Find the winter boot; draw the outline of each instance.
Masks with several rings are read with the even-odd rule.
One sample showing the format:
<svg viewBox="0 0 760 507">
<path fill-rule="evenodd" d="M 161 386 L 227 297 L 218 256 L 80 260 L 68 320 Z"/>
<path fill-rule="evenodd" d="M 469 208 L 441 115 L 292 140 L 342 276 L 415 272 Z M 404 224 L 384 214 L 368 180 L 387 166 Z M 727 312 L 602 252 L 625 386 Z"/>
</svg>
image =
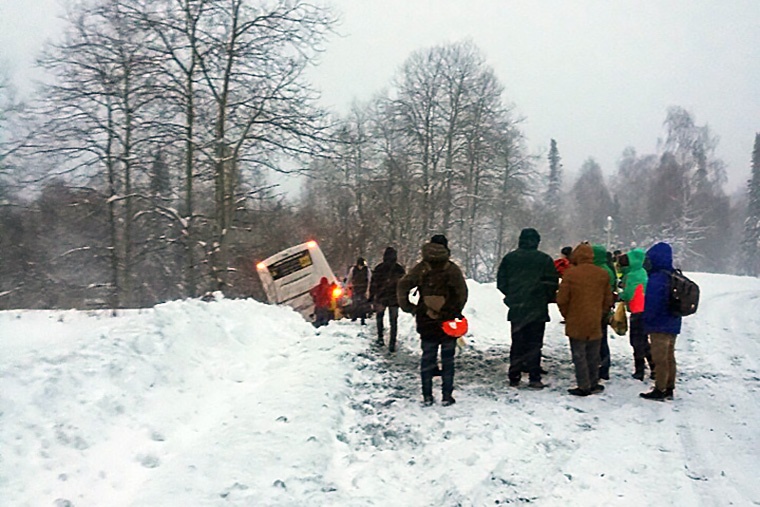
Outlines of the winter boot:
<svg viewBox="0 0 760 507">
<path fill-rule="evenodd" d="M 568 393 L 572 395 L 577 396 L 583 397 L 588 396 L 592 393 L 589 389 L 584 389 L 579 387 L 575 387 L 577 388 L 568 389 Z"/>
<path fill-rule="evenodd" d="M 396 339 L 395 337 L 391 337 L 388 347 L 389 352 L 393 353 L 396 349 Z"/>
<path fill-rule="evenodd" d="M 605 390 L 605 386 L 600 384 L 595 384 L 597 385 L 592 386 L 590 390 L 591 394 L 595 394 L 603 392 Z"/>
<path fill-rule="evenodd" d="M 376 345 L 380 347 L 383 347 L 384 345 L 384 340 L 382 335 L 379 335 L 376 341 Z"/>
<path fill-rule="evenodd" d="M 423 395 L 423 405 L 426 406 L 432 406 L 435 402 L 434 398 L 432 394 L 428 395 Z"/>
<path fill-rule="evenodd" d="M 634 358 L 635 370 L 632 377 L 643 382 L 645 373 L 645 362 L 643 358 Z"/>
<path fill-rule="evenodd" d="M 651 400 L 661 401 L 665 400 L 666 396 L 666 391 L 661 391 L 655 388 L 653 388 L 650 392 L 644 393 L 640 393 L 640 397 Z"/>
<path fill-rule="evenodd" d="M 674 388 L 667 388 L 665 391 L 665 399 L 669 400 L 673 400 L 674 398 Z"/>
<path fill-rule="evenodd" d="M 442 399 L 442 406 L 448 406 L 452 405 L 457 402 L 456 401 L 451 394 L 447 394 L 449 395 L 444 395 Z"/>
</svg>

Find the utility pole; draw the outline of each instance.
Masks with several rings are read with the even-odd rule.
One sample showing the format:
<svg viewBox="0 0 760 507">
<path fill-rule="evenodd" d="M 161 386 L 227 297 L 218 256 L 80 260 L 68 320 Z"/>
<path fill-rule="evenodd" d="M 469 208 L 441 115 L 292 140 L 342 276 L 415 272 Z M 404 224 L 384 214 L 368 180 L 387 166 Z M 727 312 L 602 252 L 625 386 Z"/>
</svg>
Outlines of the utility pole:
<svg viewBox="0 0 760 507">
<path fill-rule="evenodd" d="M 611 249 L 611 235 L 613 227 L 613 219 L 611 216 L 607 216 L 607 218 L 606 225 L 604 230 L 606 231 L 607 235 L 606 243 L 606 247 L 608 251 Z"/>
</svg>

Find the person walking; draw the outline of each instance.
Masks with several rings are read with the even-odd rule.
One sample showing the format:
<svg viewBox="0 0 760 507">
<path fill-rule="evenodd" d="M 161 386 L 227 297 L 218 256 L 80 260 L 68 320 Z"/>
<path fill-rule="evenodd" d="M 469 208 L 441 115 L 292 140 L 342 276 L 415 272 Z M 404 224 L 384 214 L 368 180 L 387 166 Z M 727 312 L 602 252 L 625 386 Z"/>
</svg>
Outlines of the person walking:
<svg viewBox="0 0 760 507">
<path fill-rule="evenodd" d="M 608 341 L 608 325 L 610 317 L 615 300 L 618 279 L 614 267 L 612 266 L 611 255 L 603 245 L 594 244 L 592 248 L 593 250 L 593 264 L 603 269 L 608 274 L 610 287 L 613 295 L 613 300 L 610 304 L 609 308 L 602 314 L 601 321 L 601 329 L 602 335 L 600 343 L 600 356 L 599 379 L 609 380 L 609 373 L 611 361 L 610 351 Z"/>
<path fill-rule="evenodd" d="M 397 251 L 389 245 L 383 253 L 383 261 L 372 270 L 369 292 L 369 300 L 373 306 L 376 314 L 377 330 L 378 335 L 377 342 L 379 346 L 384 346 L 384 315 L 387 308 L 389 317 L 390 337 L 388 345 L 389 352 L 395 352 L 397 337 L 397 325 L 399 306 L 397 292 L 398 283 L 405 273 L 405 268 L 397 262 Z"/>
<path fill-rule="evenodd" d="M 625 254 L 619 256 L 618 261 L 622 275 L 622 290 L 619 298 L 625 303 L 630 314 L 629 325 L 629 341 L 633 350 L 634 366 L 633 378 L 643 381 L 645 376 L 645 367 L 648 362 L 652 376 L 654 372 L 654 367 L 649 340 L 644 328 L 643 317 L 645 302 L 645 294 L 648 278 L 644 265 L 644 261 L 646 254 L 642 248 L 636 248 Z"/>
<path fill-rule="evenodd" d="M 668 243 L 660 242 L 652 246 L 645 255 L 648 262 L 648 280 L 645 293 L 643 319 L 645 331 L 649 336 L 653 361 L 656 366 L 655 385 L 650 392 L 639 394 L 642 398 L 654 400 L 673 399 L 676 376 L 675 344 L 677 336 L 680 332 L 682 320 L 680 316 L 672 314 L 669 309 L 670 274 L 674 271 L 672 263 L 672 248 Z"/>
<path fill-rule="evenodd" d="M 461 316 L 468 297 L 468 291 L 464 276 L 460 268 L 450 260 L 450 252 L 447 238 L 441 234 L 437 234 L 421 247 L 422 261 L 415 265 L 398 283 L 397 292 L 398 302 L 402 310 L 415 315 L 417 330 L 420 335 L 422 352 L 420 367 L 423 401 L 426 406 L 433 405 L 432 379 L 437 369 L 438 351 L 440 347 L 442 378 L 442 405 L 447 406 L 454 404 L 453 392 L 455 368 L 454 359 L 456 344 L 456 339 L 449 336 L 443 331 L 443 323 Z M 420 298 L 415 306 L 409 299 L 410 292 L 416 287 Z"/>
<path fill-rule="evenodd" d="M 594 264 L 594 250 L 588 243 L 582 243 L 575 248 L 572 255 L 573 268 L 566 271 L 557 294 L 557 305 L 566 322 L 565 333 L 569 338 L 573 363 L 575 368 L 577 387 L 567 390 L 570 394 L 578 396 L 587 396 L 604 390 L 604 386 L 599 384 L 600 349 L 603 323 L 602 318 L 609 310 L 613 299 L 608 272 Z"/>
<path fill-rule="evenodd" d="M 541 237 L 534 228 L 525 228 L 520 233 L 517 249 L 505 255 L 499 265 L 497 275 L 497 287 L 504 296 L 503 302 L 509 307 L 508 317 L 511 327 L 510 363 L 508 373 L 510 386 L 516 387 L 520 384 L 522 371 L 528 371 L 530 388 L 541 389 L 547 386 L 541 381 L 541 356 L 546 322 L 550 321 L 548 309 L 549 303 L 555 301 L 558 284 L 558 275 L 551 256 L 538 250 Z"/>
<path fill-rule="evenodd" d="M 352 313 L 351 318 L 353 322 L 359 317 L 362 326 L 366 324 L 366 318 L 368 302 L 367 300 L 370 281 L 370 271 L 363 257 L 358 257 L 355 265 L 350 268 L 348 275 L 348 284 L 351 290 L 352 306 Z"/>
</svg>

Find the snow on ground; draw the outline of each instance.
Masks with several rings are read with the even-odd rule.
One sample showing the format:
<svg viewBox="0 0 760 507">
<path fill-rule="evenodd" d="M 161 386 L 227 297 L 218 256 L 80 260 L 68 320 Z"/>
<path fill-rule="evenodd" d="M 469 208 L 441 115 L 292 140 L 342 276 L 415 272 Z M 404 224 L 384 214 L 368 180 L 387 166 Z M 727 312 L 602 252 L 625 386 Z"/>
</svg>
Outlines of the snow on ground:
<svg viewBox="0 0 760 507">
<path fill-rule="evenodd" d="M 457 359 L 456 406 L 420 406 L 419 344 L 411 316 L 401 316 L 399 352 L 392 354 L 373 346 L 375 326 L 342 320 L 316 331 L 293 311 L 248 300 L 178 301 L 143 310 L 118 312 L 0 311 L 0 504 L 11 506 L 207 506 L 226 505 L 473 506 L 528 503 L 544 506 L 674 505 L 693 506 L 760 505 L 760 484 L 754 476 L 760 461 L 760 314 L 760 279 L 695 273 L 703 291 L 700 312 L 686 319 L 676 347 L 679 375 L 674 402 L 651 402 L 637 396 L 650 386 L 630 378 L 632 356 L 627 337 L 610 336 L 613 367 L 605 393 L 581 399 L 566 394 L 574 379 L 569 351 L 556 308 L 547 327 L 544 364 L 551 387 L 539 392 L 508 387 L 506 372 L 509 344 L 506 310 L 494 285 L 469 282 L 471 294 L 466 312 L 472 329 Z"/>
</svg>

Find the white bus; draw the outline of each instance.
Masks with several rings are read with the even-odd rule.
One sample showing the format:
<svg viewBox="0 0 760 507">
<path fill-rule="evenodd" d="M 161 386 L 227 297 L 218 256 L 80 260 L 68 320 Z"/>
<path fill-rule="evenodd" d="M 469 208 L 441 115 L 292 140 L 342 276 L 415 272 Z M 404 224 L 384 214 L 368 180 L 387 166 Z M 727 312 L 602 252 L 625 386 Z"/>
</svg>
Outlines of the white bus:
<svg viewBox="0 0 760 507">
<path fill-rule="evenodd" d="M 313 320 L 314 314 L 314 304 L 309 291 L 319 283 L 321 278 L 325 276 L 330 284 L 334 283 L 340 288 L 338 281 L 316 241 L 310 241 L 289 248 L 271 256 L 257 264 L 257 270 L 269 302 L 275 304 L 285 304 L 292 307 L 299 312 L 308 320 Z M 342 300 L 342 289 L 333 292 L 333 301 L 340 311 L 338 302 Z M 338 317 L 338 310 L 334 315 Z"/>
</svg>

